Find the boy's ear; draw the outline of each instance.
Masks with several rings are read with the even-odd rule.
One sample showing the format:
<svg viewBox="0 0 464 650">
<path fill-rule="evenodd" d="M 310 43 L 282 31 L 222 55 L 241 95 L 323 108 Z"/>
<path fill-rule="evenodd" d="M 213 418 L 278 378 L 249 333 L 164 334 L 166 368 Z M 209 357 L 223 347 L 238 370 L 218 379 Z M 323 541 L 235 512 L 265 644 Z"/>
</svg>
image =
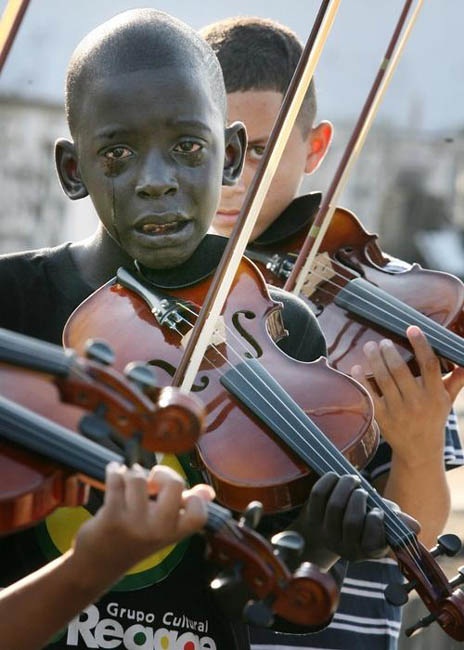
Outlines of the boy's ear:
<svg viewBox="0 0 464 650">
<path fill-rule="evenodd" d="M 86 187 L 80 177 L 78 166 L 77 156 L 74 144 L 70 141 L 65 139 L 59 139 L 55 144 L 55 162 L 58 175 L 61 185 L 65 193 L 70 199 L 75 200 L 86 197 L 88 194 Z"/>
<path fill-rule="evenodd" d="M 305 170 L 305 174 L 311 174 L 317 169 L 323 160 L 329 148 L 332 139 L 333 131 L 333 127 L 331 123 L 327 121 L 323 121 L 311 130 L 307 140 L 308 148 Z"/>
<path fill-rule="evenodd" d="M 236 180 L 240 177 L 244 164 L 247 145 L 247 136 L 244 124 L 240 122 L 236 122 L 225 128 L 225 156 L 222 185 L 235 185 Z"/>
</svg>

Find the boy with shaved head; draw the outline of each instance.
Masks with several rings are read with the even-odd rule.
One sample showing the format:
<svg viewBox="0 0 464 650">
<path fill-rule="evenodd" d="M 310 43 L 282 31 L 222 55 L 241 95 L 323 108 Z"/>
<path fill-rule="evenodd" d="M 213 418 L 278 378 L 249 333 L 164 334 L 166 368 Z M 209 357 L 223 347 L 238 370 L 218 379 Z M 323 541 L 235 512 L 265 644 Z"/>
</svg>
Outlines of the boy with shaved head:
<svg viewBox="0 0 464 650">
<path fill-rule="evenodd" d="M 92 31 L 77 48 L 69 67 L 65 102 L 72 140 L 59 140 L 56 145 L 56 166 L 64 191 L 72 201 L 90 195 L 100 221 L 96 231 L 88 240 L 63 244 L 55 248 L 7 255 L 0 260 L 1 326 L 59 344 L 64 326 L 71 312 L 96 289 L 111 280 L 122 265 L 136 273 L 145 268 L 153 290 L 167 285 L 181 287 L 206 277 L 217 264 L 224 248 L 224 239 L 206 235 L 219 203 L 221 184 L 232 185 L 240 174 L 246 142 L 245 128 L 239 121 L 226 126 L 226 99 L 220 67 L 210 47 L 191 28 L 163 13 L 147 9 L 125 12 Z M 126 649 L 241 650 L 249 647 L 247 627 L 218 606 L 209 587 L 210 570 L 203 557 L 203 540 L 195 535 L 186 542 L 167 548 L 135 566 L 113 590 L 85 608 L 48 646 L 56 650 L 118 647 Z M 367 511 L 365 494 L 356 477 L 327 474 L 316 482 L 305 507 L 291 515 L 306 541 L 305 558 L 328 570 L 341 555 L 353 559 L 386 553 L 384 522 L 378 510 Z M 7 584 L 67 550 L 80 525 L 100 507 L 95 494 L 86 510 L 58 512 L 34 529 L 1 539 L 1 585 Z M 290 351 L 298 349 L 305 360 L 323 352 L 323 339 L 311 312 L 298 300 L 280 293 L 288 335 L 279 343 Z M 173 457 L 164 459 L 189 481 L 196 481 L 191 465 Z M 112 538 L 106 535 L 107 553 L 112 553 Z M 281 629 L 287 629 L 284 621 L 275 621 Z M 32 637 L 27 649 L 36 647 Z"/>
</svg>

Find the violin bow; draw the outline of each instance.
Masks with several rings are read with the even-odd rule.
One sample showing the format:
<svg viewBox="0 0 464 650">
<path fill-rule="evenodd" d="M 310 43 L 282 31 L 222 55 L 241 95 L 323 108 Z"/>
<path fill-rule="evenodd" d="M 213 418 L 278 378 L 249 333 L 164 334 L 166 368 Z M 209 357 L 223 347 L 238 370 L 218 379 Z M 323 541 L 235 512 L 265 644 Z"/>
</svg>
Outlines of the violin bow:
<svg viewBox="0 0 464 650">
<path fill-rule="evenodd" d="M 216 271 L 195 325 L 191 333 L 182 358 L 173 379 L 173 385 L 179 386 L 186 391 L 190 390 L 212 336 L 255 223 L 298 114 L 300 108 L 334 21 L 341 0 L 323 0 L 320 7 L 311 32 L 291 81 L 272 131 L 264 154 L 223 255 L 221 262 Z"/>
<path fill-rule="evenodd" d="M 380 65 L 376 76 L 336 171 L 333 179 L 316 215 L 291 272 L 285 284 L 284 289 L 295 294 L 299 295 L 310 271 L 336 208 L 338 198 L 345 187 L 350 171 L 362 148 L 384 95 L 392 77 L 422 6 L 423 0 L 419 0 L 406 26 L 406 20 L 414 0 L 406 0 L 389 44 Z"/>
<path fill-rule="evenodd" d="M 8 0 L 0 22 L 0 73 L 2 70 L 5 62 L 13 43 L 27 8 L 29 4 L 30 0 Z"/>
</svg>

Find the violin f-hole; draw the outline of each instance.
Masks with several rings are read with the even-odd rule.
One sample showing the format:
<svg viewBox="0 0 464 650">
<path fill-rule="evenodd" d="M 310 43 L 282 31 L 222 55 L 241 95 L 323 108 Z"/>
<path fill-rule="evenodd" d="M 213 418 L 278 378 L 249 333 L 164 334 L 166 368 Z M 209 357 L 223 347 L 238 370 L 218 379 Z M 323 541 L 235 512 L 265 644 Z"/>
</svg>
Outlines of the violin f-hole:
<svg viewBox="0 0 464 650">
<path fill-rule="evenodd" d="M 247 342 L 250 346 L 254 349 L 255 355 L 251 354 L 248 350 L 244 353 L 244 357 L 249 359 L 254 358 L 259 358 L 262 356 L 263 352 L 262 348 L 259 344 L 257 340 L 253 337 L 251 335 L 240 322 L 240 317 L 243 316 L 248 319 L 252 319 L 256 318 L 256 314 L 255 314 L 249 310 L 241 310 L 234 313 L 232 317 L 232 322 L 235 328 L 239 333 Z"/>
</svg>

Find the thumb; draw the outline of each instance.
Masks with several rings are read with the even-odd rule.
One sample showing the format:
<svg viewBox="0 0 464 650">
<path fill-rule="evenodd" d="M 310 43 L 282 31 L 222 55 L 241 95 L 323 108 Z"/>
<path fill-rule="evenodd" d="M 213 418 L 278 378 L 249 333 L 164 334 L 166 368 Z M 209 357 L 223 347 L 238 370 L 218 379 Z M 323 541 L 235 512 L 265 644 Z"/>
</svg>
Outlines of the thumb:
<svg viewBox="0 0 464 650">
<path fill-rule="evenodd" d="M 449 395 L 452 403 L 454 402 L 460 391 L 464 385 L 464 368 L 456 367 L 450 374 L 445 377 L 443 381 L 445 388 Z"/>
</svg>

